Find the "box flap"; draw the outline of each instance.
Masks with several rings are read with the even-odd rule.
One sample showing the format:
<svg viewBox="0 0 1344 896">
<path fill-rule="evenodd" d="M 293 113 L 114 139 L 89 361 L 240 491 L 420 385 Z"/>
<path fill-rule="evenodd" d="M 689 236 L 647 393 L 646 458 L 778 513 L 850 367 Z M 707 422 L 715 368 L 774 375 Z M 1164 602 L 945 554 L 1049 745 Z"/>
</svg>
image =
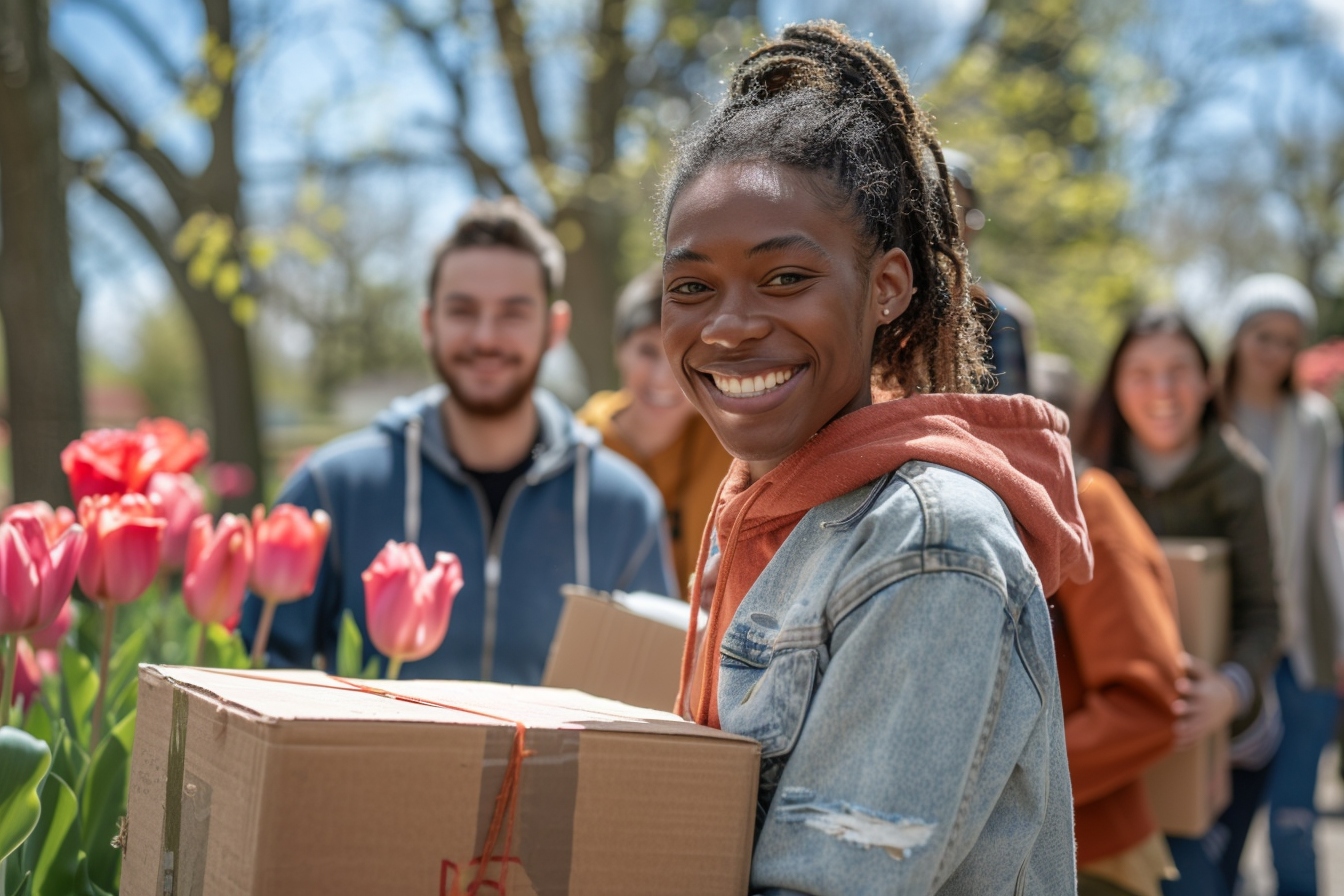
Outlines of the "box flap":
<svg viewBox="0 0 1344 896">
<path fill-rule="evenodd" d="M 223 705 L 265 721 L 390 721 L 489 726 L 521 723 L 531 729 L 594 730 L 684 736 L 751 743 L 755 741 L 682 720 L 671 713 L 631 706 L 576 691 L 489 683 L 433 680 L 385 681 L 349 681 L 313 670 L 228 670 L 149 665 L 142 667 L 142 673 L 159 676 L 177 686 L 210 696 Z M 366 692 L 362 686 L 386 693 Z"/>
</svg>

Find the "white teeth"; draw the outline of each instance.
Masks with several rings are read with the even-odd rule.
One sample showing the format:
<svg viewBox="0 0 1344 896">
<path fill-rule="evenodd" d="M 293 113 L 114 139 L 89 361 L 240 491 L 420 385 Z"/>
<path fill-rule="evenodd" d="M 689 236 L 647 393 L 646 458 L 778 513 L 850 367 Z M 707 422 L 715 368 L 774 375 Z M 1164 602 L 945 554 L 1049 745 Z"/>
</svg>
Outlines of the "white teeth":
<svg viewBox="0 0 1344 896">
<path fill-rule="evenodd" d="M 711 375 L 716 387 L 725 394 L 744 397 L 754 397 L 776 388 L 792 378 L 794 371 L 789 369 L 768 372 L 767 374 L 748 377 L 731 377 L 715 374 Z"/>
</svg>

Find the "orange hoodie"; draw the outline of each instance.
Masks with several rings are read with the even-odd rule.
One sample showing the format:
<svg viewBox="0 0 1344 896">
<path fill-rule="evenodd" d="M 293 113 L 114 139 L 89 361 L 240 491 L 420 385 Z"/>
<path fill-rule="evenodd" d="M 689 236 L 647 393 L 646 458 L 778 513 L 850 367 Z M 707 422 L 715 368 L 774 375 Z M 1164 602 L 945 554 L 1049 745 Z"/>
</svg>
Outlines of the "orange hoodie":
<svg viewBox="0 0 1344 896">
<path fill-rule="evenodd" d="M 943 465 L 971 476 L 993 489 L 1010 509 L 1025 548 L 1037 570 L 1046 594 L 1052 594 L 1065 578 L 1086 580 L 1092 572 L 1090 547 L 1077 496 L 1064 414 L 1050 405 L 1026 396 L 936 394 L 879 402 L 833 421 L 773 470 L 752 484 L 745 462 L 735 460 L 723 482 L 703 541 L 691 597 L 699 611 L 702 579 L 711 530 L 716 532 L 722 554 L 694 696 L 686 693 L 693 676 L 695 633 L 693 622 L 683 663 L 680 707 L 691 701 L 696 721 L 719 728 L 717 705 L 718 655 L 724 632 L 744 597 L 799 520 L 814 507 L 845 494 L 913 460 Z"/>
</svg>

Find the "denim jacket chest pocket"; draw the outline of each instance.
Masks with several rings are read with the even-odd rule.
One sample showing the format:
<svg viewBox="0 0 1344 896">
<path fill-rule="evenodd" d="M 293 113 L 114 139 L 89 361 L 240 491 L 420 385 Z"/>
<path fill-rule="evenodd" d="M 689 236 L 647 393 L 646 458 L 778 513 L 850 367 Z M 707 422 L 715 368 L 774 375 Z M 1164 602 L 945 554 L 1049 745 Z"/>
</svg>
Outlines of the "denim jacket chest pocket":
<svg viewBox="0 0 1344 896">
<path fill-rule="evenodd" d="M 780 630 L 777 622 L 766 614 L 754 613 L 745 619 L 734 619 L 725 633 L 721 648 L 720 684 L 718 705 L 722 728 L 760 741 L 763 760 L 788 754 L 796 743 L 810 704 L 818 672 L 820 655 L 817 647 L 790 647 L 782 650 L 775 647 Z"/>
</svg>

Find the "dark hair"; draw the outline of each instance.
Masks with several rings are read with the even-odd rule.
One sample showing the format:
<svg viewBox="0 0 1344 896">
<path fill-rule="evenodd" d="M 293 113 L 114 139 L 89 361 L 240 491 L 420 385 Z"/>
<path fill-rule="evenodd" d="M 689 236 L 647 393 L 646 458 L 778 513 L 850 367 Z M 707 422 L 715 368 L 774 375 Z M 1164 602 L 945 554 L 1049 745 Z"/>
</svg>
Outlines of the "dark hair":
<svg viewBox="0 0 1344 896">
<path fill-rule="evenodd" d="M 650 326 L 659 326 L 661 322 L 662 292 L 663 279 L 661 265 L 655 265 L 636 276 L 623 289 L 616 303 L 614 317 L 614 342 L 618 347 L 636 332 Z"/>
<path fill-rule="evenodd" d="M 497 200 L 477 199 L 465 212 L 448 238 L 436 248 L 428 279 L 428 300 L 432 302 L 436 292 L 442 263 L 451 253 L 463 249 L 481 247 L 502 247 L 515 249 L 534 256 L 541 266 L 544 292 L 548 301 L 563 287 L 564 271 L 564 251 L 557 238 L 545 228 L 539 219 L 515 198 L 507 197 Z"/>
<path fill-rule="evenodd" d="M 1123 332 L 1110 360 L 1105 376 L 1090 412 L 1078 446 L 1080 453 L 1093 464 L 1111 472 L 1127 458 L 1131 429 L 1120 410 L 1115 392 L 1120 360 L 1130 345 L 1140 338 L 1158 335 L 1174 335 L 1185 339 L 1195 348 L 1203 372 L 1207 377 L 1211 367 L 1209 358 L 1201 342 L 1184 316 L 1177 311 L 1159 308 L 1147 308 L 1131 319 Z M 1201 432 L 1220 422 L 1221 412 L 1215 397 L 1211 395 L 1202 412 L 1200 423 Z"/>
<path fill-rule="evenodd" d="M 779 38 L 757 49 L 736 70 L 727 96 L 707 120 L 679 140 L 677 163 L 665 186 L 661 210 L 664 233 L 676 196 L 689 183 L 716 164 L 762 160 L 808 172 L 822 173 L 831 181 L 829 193 L 855 220 L 864 245 L 858 247 L 864 258 L 899 247 L 909 255 L 916 292 L 906 313 L 877 331 L 872 358 L 875 383 L 898 392 L 974 392 L 985 376 L 983 327 L 976 316 L 946 166 L 930 120 L 916 102 L 891 56 L 867 42 L 853 38 L 836 22 L 818 21 L 786 27 Z"/>
</svg>

